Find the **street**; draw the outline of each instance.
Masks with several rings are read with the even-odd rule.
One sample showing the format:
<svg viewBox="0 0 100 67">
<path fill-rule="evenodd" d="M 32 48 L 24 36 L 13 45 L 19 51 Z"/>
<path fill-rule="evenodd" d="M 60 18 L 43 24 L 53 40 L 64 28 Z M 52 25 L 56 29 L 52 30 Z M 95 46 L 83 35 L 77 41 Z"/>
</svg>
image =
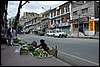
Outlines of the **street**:
<svg viewBox="0 0 100 67">
<path fill-rule="evenodd" d="M 58 38 L 43 36 L 38 36 L 31 34 L 25 34 L 21 35 L 18 35 L 20 39 L 30 42 L 35 41 L 39 44 L 39 40 L 42 39 L 44 39 L 50 48 L 53 47 L 55 47 L 57 44 L 58 54 L 58 58 L 64 61 L 73 65 L 81 65 L 85 66 L 83 65 L 88 66 L 86 65 L 93 66 L 99 66 L 99 40 L 93 39 L 87 39 L 73 38 Z"/>
</svg>

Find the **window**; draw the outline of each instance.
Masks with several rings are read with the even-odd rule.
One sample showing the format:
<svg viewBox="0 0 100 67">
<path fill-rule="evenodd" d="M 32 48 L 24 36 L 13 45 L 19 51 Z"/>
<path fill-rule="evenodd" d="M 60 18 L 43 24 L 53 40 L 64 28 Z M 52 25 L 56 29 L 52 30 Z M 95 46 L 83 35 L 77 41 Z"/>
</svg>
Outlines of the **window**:
<svg viewBox="0 0 100 67">
<path fill-rule="evenodd" d="M 68 12 L 70 11 L 68 6 L 67 11 L 68 9 L 67 13 Z"/>
<path fill-rule="evenodd" d="M 51 16 L 52 18 L 52 14 L 51 12 Z"/>
<path fill-rule="evenodd" d="M 84 23 L 84 29 L 86 30 L 90 29 L 89 28 L 88 29 L 89 25 L 88 23 Z"/>
<path fill-rule="evenodd" d="M 97 12 L 99 12 L 99 5 L 97 8 Z"/>
<path fill-rule="evenodd" d="M 64 22 L 64 18 L 61 18 L 61 21 Z"/>
<path fill-rule="evenodd" d="M 77 11 L 76 11 L 72 13 L 74 14 L 72 15 L 77 15 Z"/>
<path fill-rule="evenodd" d="M 54 20 L 54 24 L 56 24 L 56 20 Z"/>
<path fill-rule="evenodd" d="M 61 9 L 61 14 L 65 13 L 64 12 L 64 8 Z"/>
<path fill-rule="evenodd" d="M 53 20 L 51 20 L 51 26 L 53 24 Z"/>
<path fill-rule="evenodd" d="M 58 25 L 60 22 L 60 20 L 58 20 Z"/>
<path fill-rule="evenodd" d="M 66 7 L 66 12 L 69 12 L 69 7 Z"/>
<path fill-rule="evenodd" d="M 54 11 L 54 16 L 56 16 L 56 11 Z"/>
<path fill-rule="evenodd" d="M 75 24 L 75 28 L 78 28 L 78 24 Z"/>
<path fill-rule="evenodd" d="M 66 8 L 66 13 L 67 11 L 67 6 Z"/>
<path fill-rule="evenodd" d="M 60 10 L 57 10 L 57 15 L 61 14 L 60 13 Z"/>
<path fill-rule="evenodd" d="M 88 13 L 88 8 L 84 8 L 86 9 L 82 9 L 82 15 L 84 13 Z"/>
</svg>

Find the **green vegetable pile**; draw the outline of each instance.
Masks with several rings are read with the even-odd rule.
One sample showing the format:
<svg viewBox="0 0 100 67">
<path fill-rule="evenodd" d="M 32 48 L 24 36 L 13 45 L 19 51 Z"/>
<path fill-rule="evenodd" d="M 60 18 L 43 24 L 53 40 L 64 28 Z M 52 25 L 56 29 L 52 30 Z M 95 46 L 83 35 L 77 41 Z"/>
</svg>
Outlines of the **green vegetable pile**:
<svg viewBox="0 0 100 67">
<path fill-rule="evenodd" d="M 42 49 L 36 48 L 38 49 L 33 50 L 35 51 L 31 53 L 35 56 L 42 57 L 48 57 L 49 55 L 47 52 Z"/>
<path fill-rule="evenodd" d="M 29 50 L 27 51 L 33 55 L 33 56 L 40 57 L 48 57 L 49 56 L 48 52 L 44 51 L 43 49 L 37 48 L 36 48 L 30 44 L 29 44 L 26 42 L 21 40 L 21 41 L 18 42 L 21 47 L 20 49 L 24 49 Z"/>
</svg>

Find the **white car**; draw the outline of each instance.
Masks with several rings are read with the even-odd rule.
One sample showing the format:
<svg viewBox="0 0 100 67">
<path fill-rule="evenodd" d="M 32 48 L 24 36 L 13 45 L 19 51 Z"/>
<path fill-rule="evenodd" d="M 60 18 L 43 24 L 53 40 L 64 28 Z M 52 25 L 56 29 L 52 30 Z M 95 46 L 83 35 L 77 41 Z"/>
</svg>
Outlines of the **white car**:
<svg viewBox="0 0 100 67">
<path fill-rule="evenodd" d="M 46 36 L 53 36 L 54 32 L 54 30 L 48 30 L 46 34 Z"/>
<path fill-rule="evenodd" d="M 65 37 L 66 38 L 67 37 L 67 33 L 63 31 L 60 29 L 54 29 L 53 37 L 54 36 L 55 37 L 59 37 L 60 38 Z"/>
</svg>

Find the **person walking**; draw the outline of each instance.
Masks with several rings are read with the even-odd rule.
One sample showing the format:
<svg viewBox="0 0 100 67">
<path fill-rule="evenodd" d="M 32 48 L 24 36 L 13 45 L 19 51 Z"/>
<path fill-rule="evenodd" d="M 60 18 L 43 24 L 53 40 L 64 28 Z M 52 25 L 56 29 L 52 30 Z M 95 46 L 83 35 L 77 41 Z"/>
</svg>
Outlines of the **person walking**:
<svg viewBox="0 0 100 67">
<path fill-rule="evenodd" d="M 14 36 L 13 32 L 13 28 L 11 26 L 7 31 L 7 37 L 9 46 L 13 46 L 14 45 L 13 36 Z"/>
</svg>

